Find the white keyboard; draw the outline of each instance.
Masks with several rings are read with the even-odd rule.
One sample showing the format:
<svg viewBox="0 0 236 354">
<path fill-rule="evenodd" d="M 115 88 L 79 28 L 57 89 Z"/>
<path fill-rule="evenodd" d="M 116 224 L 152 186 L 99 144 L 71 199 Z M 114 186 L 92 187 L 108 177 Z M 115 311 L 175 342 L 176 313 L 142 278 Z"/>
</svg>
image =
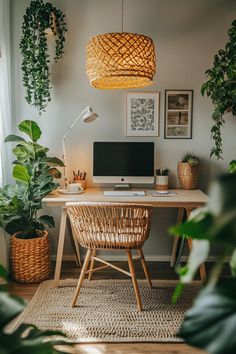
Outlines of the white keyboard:
<svg viewBox="0 0 236 354">
<path fill-rule="evenodd" d="M 145 196 L 146 194 L 146 192 L 142 190 L 137 191 L 133 191 L 127 190 L 129 191 L 116 190 L 112 190 L 110 191 L 104 191 L 104 195 L 107 196 Z"/>
</svg>

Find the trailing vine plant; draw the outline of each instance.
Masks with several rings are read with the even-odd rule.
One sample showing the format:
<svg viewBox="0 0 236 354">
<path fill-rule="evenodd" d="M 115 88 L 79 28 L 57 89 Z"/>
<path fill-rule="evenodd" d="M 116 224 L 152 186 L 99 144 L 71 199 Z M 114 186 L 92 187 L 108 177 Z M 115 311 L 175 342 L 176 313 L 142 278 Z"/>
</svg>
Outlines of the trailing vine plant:
<svg viewBox="0 0 236 354">
<path fill-rule="evenodd" d="M 221 49 L 214 57 L 213 67 L 205 72 L 208 79 L 201 87 L 201 92 L 203 96 L 206 93 L 208 97 L 210 97 L 214 105 L 214 110 L 212 117 L 214 124 L 211 129 L 211 136 L 214 141 L 214 145 L 211 150 L 210 156 L 215 155 L 217 159 L 222 158 L 223 150 L 223 145 L 221 133 L 221 130 L 225 123 L 224 114 L 231 111 L 233 115 L 236 115 L 236 20 L 234 20 L 230 29 L 228 30 L 229 40 L 225 46 L 225 49 Z"/>
<path fill-rule="evenodd" d="M 33 0 L 27 8 L 24 17 L 22 27 L 22 35 L 20 43 L 20 48 L 23 58 L 21 67 L 23 72 L 23 83 L 26 89 L 26 94 L 25 98 L 28 103 L 34 106 L 38 109 L 40 114 L 45 110 L 48 103 L 51 99 L 51 86 L 50 79 L 51 73 L 49 68 L 50 60 L 50 56 L 48 52 L 47 33 L 47 29 L 51 30 L 55 37 L 55 50 L 54 59 L 56 63 L 62 56 L 64 52 L 65 33 L 67 30 L 67 26 L 65 22 L 65 16 L 62 11 L 58 9 L 48 2 L 46 3 L 42 0 Z"/>
</svg>

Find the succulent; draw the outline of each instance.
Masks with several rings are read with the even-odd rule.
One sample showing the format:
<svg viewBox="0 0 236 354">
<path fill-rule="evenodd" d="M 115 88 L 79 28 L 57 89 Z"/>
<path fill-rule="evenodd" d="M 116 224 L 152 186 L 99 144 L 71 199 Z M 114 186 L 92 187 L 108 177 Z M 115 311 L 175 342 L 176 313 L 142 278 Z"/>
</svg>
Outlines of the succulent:
<svg viewBox="0 0 236 354">
<path fill-rule="evenodd" d="M 199 162 L 198 158 L 192 153 L 188 152 L 184 154 L 182 158 L 181 162 L 186 163 L 188 163 L 193 166 L 197 165 Z"/>
</svg>

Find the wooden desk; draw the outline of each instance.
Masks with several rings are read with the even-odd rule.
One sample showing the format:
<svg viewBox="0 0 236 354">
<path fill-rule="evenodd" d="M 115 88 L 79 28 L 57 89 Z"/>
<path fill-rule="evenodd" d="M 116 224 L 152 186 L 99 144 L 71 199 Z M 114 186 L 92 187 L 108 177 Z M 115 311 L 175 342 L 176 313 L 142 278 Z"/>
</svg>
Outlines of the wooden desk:
<svg viewBox="0 0 236 354">
<path fill-rule="evenodd" d="M 65 206 L 65 202 L 88 201 L 115 202 L 122 202 L 146 204 L 152 205 L 153 207 L 170 208 L 178 208 L 177 224 L 182 222 L 184 211 L 185 209 L 188 216 L 192 209 L 203 206 L 208 202 L 208 196 L 199 190 L 184 190 L 180 189 L 170 190 L 176 192 L 176 195 L 152 197 L 150 190 L 147 190 L 146 196 L 104 196 L 103 191 L 104 190 L 92 188 L 86 190 L 83 194 L 67 195 L 57 193 L 46 196 L 42 201 L 48 206 L 58 206 L 62 208 L 59 237 L 54 280 L 54 287 L 58 286 L 60 278 L 62 259 L 64 244 L 67 213 Z M 171 261 L 171 265 L 173 265 L 176 255 L 178 237 L 174 238 Z M 77 252 L 79 256 L 78 244 L 75 242 Z M 202 269 L 201 277 L 204 278 L 204 270 Z M 191 242 L 189 242 L 189 246 L 191 249 Z"/>
</svg>

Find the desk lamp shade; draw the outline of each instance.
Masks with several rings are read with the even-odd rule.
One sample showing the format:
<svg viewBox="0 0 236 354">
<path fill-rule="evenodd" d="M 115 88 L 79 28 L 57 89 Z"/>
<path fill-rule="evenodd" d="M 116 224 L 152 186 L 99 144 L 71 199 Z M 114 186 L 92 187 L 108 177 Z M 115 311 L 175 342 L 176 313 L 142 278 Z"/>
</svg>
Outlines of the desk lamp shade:
<svg viewBox="0 0 236 354">
<path fill-rule="evenodd" d="M 152 39 L 144 35 L 122 32 L 120 33 L 108 33 L 96 36 L 90 39 L 87 46 L 87 73 L 90 80 L 90 84 L 94 87 L 100 89 L 116 89 L 139 88 L 151 85 L 153 81 L 153 77 L 156 70 L 155 48 Z"/>
<path fill-rule="evenodd" d="M 90 123 L 96 121 L 99 117 L 97 113 L 93 112 L 92 108 L 88 107 L 86 107 L 86 110 L 83 116 L 83 121 L 86 123 Z"/>
</svg>

